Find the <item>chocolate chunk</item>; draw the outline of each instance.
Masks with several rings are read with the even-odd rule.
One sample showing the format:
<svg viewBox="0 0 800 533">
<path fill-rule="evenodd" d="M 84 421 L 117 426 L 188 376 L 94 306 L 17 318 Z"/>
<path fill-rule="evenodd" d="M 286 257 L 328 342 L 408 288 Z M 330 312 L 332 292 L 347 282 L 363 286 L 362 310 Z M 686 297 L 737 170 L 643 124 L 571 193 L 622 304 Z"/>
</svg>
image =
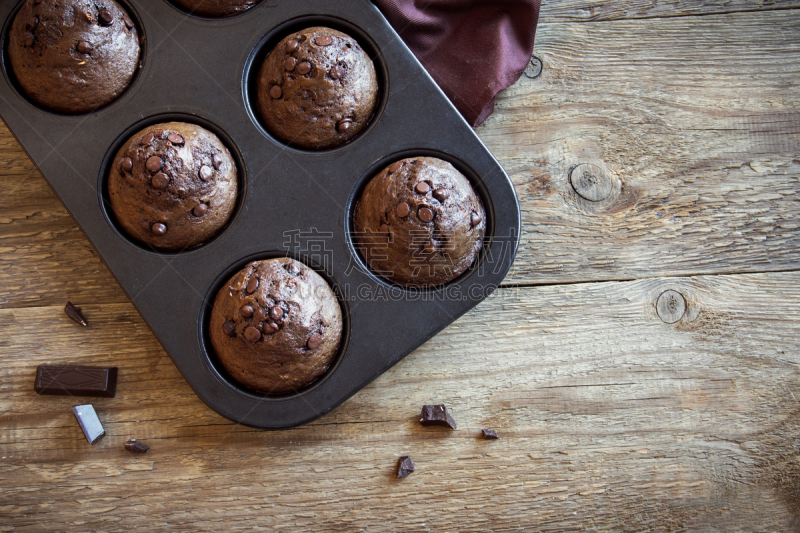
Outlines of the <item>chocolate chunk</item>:
<svg viewBox="0 0 800 533">
<path fill-rule="evenodd" d="M 404 218 L 408 216 L 410 212 L 410 208 L 408 204 L 404 202 L 403 202 L 398 205 L 398 206 L 396 210 L 397 215 L 401 218 Z"/>
<path fill-rule="evenodd" d="M 269 335 L 273 334 L 279 330 L 280 329 L 277 323 L 273 322 L 268 322 L 270 323 L 264 323 L 262 327 L 264 334 L 268 334 Z"/>
<path fill-rule="evenodd" d="M 344 71 L 342 67 L 338 65 L 334 65 L 330 70 L 329 74 L 331 78 L 336 80 L 340 79 L 343 75 Z"/>
<path fill-rule="evenodd" d="M 482 216 L 477 213 L 473 211 L 471 215 L 471 222 L 472 226 L 477 226 L 482 220 Z"/>
<path fill-rule="evenodd" d="M 299 43 L 296 39 L 292 39 L 286 42 L 286 53 L 291 53 L 295 51 L 298 47 Z"/>
<path fill-rule="evenodd" d="M 86 404 L 73 407 L 72 410 L 86 438 L 92 445 L 106 434 L 91 404 Z"/>
<path fill-rule="evenodd" d="M 163 167 L 163 163 L 161 158 L 157 156 L 150 156 L 146 161 L 145 165 L 148 171 L 152 173 L 158 172 Z"/>
<path fill-rule="evenodd" d="M 434 198 L 440 202 L 444 202 L 449 196 L 449 192 L 445 189 L 437 189 L 433 194 Z"/>
<path fill-rule="evenodd" d="M 418 211 L 418 216 L 420 220 L 427 223 L 432 221 L 434 217 L 434 213 L 430 208 L 426 207 L 421 207 Z"/>
<path fill-rule="evenodd" d="M 299 74 L 303 75 L 308 74 L 311 70 L 312 69 L 312 65 L 307 61 L 303 61 L 298 64 L 296 69 Z"/>
<path fill-rule="evenodd" d="M 126 15 L 123 16 L 123 21 L 127 28 L 129 30 L 133 29 L 134 25 L 133 21 Z"/>
<path fill-rule="evenodd" d="M 153 133 L 151 132 L 147 134 L 141 139 L 140 144 L 144 145 L 148 145 L 153 141 L 155 137 Z"/>
<path fill-rule="evenodd" d="M 244 331 L 244 336 L 247 341 L 251 343 L 257 343 L 261 338 L 261 332 L 256 328 L 252 326 L 248 326 Z"/>
<path fill-rule="evenodd" d="M 269 93 L 271 98 L 276 99 L 281 98 L 283 93 L 281 87 L 278 85 L 273 85 L 270 89 Z"/>
<path fill-rule="evenodd" d="M 158 236 L 163 236 L 167 231 L 167 227 L 165 224 L 161 223 L 156 223 L 151 226 L 151 229 L 152 233 Z"/>
<path fill-rule="evenodd" d="M 409 456 L 401 456 L 398 461 L 397 474 L 397 478 L 404 478 L 408 476 L 415 471 L 415 467 Z"/>
<path fill-rule="evenodd" d="M 392 164 L 388 167 L 388 172 L 390 173 L 394 173 L 398 171 L 403 165 L 404 164 L 400 161 L 399 161 Z"/>
<path fill-rule="evenodd" d="M 131 158 L 129 157 L 123 157 L 121 163 L 121 169 L 124 171 L 129 172 L 132 170 L 133 166 L 133 162 Z"/>
<path fill-rule="evenodd" d="M 251 319 L 254 314 L 254 309 L 252 305 L 246 304 L 240 308 L 240 312 L 242 316 L 249 319 L 250 317 Z"/>
<path fill-rule="evenodd" d="M 282 317 L 283 319 L 284 312 L 280 307 L 276 306 L 271 309 L 270 314 L 271 318 L 275 321 L 279 321 Z"/>
<path fill-rule="evenodd" d="M 184 144 L 185 140 L 184 139 L 181 135 L 175 133 L 171 133 L 169 134 L 168 135 L 168 139 L 172 144 L 177 145 L 179 146 Z"/>
<path fill-rule="evenodd" d="M 308 340 L 307 344 L 309 349 L 314 350 L 318 348 L 322 344 L 323 340 L 323 336 L 318 333 L 314 333 Z"/>
<path fill-rule="evenodd" d="M 340 121 L 337 125 L 337 129 L 340 133 L 344 133 L 348 131 L 354 122 L 349 118 L 345 118 Z"/>
<path fill-rule="evenodd" d="M 492 429 L 482 429 L 482 434 L 484 439 L 489 440 L 494 440 L 499 438 L 496 431 Z"/>
<path fill-rule="evenodd" d="M 104 9 L 100 11 L 98 19 L 101 25 L 106 26 L 110 26 L 112 23 L 114 18 L 112 13 L 108 9 Z"/>
<path fill-rule="evenodd" d="M 212 159 L 212 161 L 213 165 L 216 170 L 219 170 L 222 165 L 223 161 L 222 157 L 221 157 L 217 154 L 215 154 Z"/>
<path fill-rule="evenodd" d="M 202 217 L 207 213 L 209 208 L 207 204 L 203 203 L 201 203 L 194 207 L 192 211 L 193 215 L 197 217 Z"/>
<path fill-rule="evenodd" d="M 89 54 L 93 49 L 93 47 L 91 43 L 84 41 L 80 41 L 76 47 L 78 52 L 84 54 Z"/>
<path fill-rule="evenodd" d="M 165 189 L 169 184 L 169 178 L 166 174 L 162 172 L 158 172 L 152 177 L 151 182 L 152 186 L 157 189 Z"/>
<path fill-rule="evenodd" d="M 259 286 L 259 281 L 257 277 L 252 277 L 248 282 L 246 288 L 246 290 L 247 294 L 251 294 L 256 291 Z"/>
<path fill-rule="evenodd" d="M 438 246 L 436 242 L 432 239 L 425 243 L 424 248 L 424 252 L 428 254 L 432 254 L 436 252 L 438 250 Z"/>
<path fill-rule="evenodd" d="M 235 331 L 235 324 L 233 321 L 229 320 L 230 321 L 226 321 L 223 325 L 223 329 L 224 333 L 230 337 L 231 337 L 235 336 L 236 332 Z"/>
<path fill-rule="evenodd" d="M 36 372 L 34 388 L 38 394 L 48 395 L 92 396 L 105 397 L 115 397 L 118 371 L 117 367 L 99 367 L 68 365 L 39 365 Z"/>
<path fill-rule="evenodd" d="M 315 44 L 319 46 L 329 46 L 332 42 L 332 37 L 328 35 L 324 35 L 317 37 L 315 40 Z"/>
<path fill-rule="evenodd" d="M 284 66 L 285 70 L 290 71 L 294 70 L 297 62 L 295 58 L 293 57 L 287 57 L 284 61 Z"/>
<path fill-rule="evenodd" d="M 68 301 L 65 307 L 65 313 L 72 319 L 78 323 L 85 327 L 89 325 L 82 313 L 80 308 L 76 307 L 72 303 Z"/>
<path fill-rule="evenodd" d="M 31 30 L 35 29 L 38 25 L 39 24 L 39 20 L 36 16 L 32 16 L 27 19 L 26 23 L 26 27 L 30 28 Z"/>
<path fill-rule="evenodd" d="M 419 182 L 416 186 L 415 188 L 418 193 L 422 194 L 426 194 L 430 190 L 430 186 L 425 182 Z"/>
<path fill-rule="evenodd" d="M 301 272 L 300 268 L 296 263 L 292 262 L 292 263 L 288 265 L 287 270 L 288 273 L 294 276 L 298 276 Z"/>
<path fill-rule="evenodd" d="M 213 176 L 213 168 L 207 165 L 202 165 L 199 171 L 199 176 L 202 181 L 209 181 Z"/>
<path fill-rule="evenodd" d="M 150 447 L 139 441 L 135 439 L 129 439 L 125 444 L 125 449 L 130 452 L 137 453 L 146 453 L 150 448 Z"/>
<path fill-rule="evenodd" d="M 456 424 L 453 419 L 449 414 L 445 405 L 441 404 L 435 405 L 423 405 L 420 417 L 420 424 L 424 426 L 432 425 L 449 427 L 452 429 L 456 429 Z"/>
</svg>

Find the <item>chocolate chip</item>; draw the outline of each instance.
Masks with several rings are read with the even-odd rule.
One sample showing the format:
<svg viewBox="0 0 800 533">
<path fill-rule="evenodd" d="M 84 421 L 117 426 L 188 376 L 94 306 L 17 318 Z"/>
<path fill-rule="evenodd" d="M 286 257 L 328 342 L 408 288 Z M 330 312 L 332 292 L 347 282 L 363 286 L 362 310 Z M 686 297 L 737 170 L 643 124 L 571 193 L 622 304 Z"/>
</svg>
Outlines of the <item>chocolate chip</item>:
<svg viewBox="0 0 800 533">
<path fill-rule="evenodd" d="M 441 404 L 435 405 L 423 405 L 420 417 L 420 424 L 426 426 L 430 425 L 445 426 L 456 430 L 456 425 L 453 419 L 449 414 L 445 405 Z"/>
<path fill-rule="evenodd" d="M 197 217 L 203 217 L 208 211 L 208 205 L 204 203 L 201 203 L 194 207 L 192 211 L 193 215 Z"/>
<path fill-rule="evenodd" d="M 295 263 L 290 263 L 287 268 L 287 272 L 292 275 L 295 276 L 300 275 L 301 271 L 300 267 Z"/>
<path fill-rule="evenodd" d="M 23 36 L 23 45 L 26 47 L 32 47 L 34 43 L 34 37 L 32 33 L 30 32 L 25 32 Z"/>
<path fill-rule="evenodd" d="M 65 312 L 72 320 L 85 327 L 89 325 L 82 313 L 80 308 L 77 307 L 69 301 L 68 301 L 65 307 Z"/>
<path fill-rule="evenodd" d="M 332 42 L 333 41 L 331 36 L 327 35 L 324 35 L 317 37 L 315 41 L 315 44 L 319 46 L 329 46 Z"/>
<path fill-rule="evenodd" d="M 247 294 L 251 294 L 256 291 L 259 286 L 259 281 L 257 277 L 251 277 L 246 286 L 246 292 Z"/>
<path fill-rule="evenodd" d="M 273 334 L 279 330 L 280 329 L 277 323 L 273 322 L 268 322 L 270 323 L 264 323 L 262 327 L 263 330 L 265 334 L 269 335 Z"/>
<path fill-rule="evenodd" d="M 427 223 L 432 221 L 434 217 L 434 213 L 430 208 L 426 207 L 421 207 L 417 214 L 420 220 Z"/>
<path fill-rule="evenodd" d="M 235 336 L 235 324 L 233 321 L 229 320 L 224 323 L 222 327 L 225 334 L 231 337 Z"/>
<path fill-rule="evenodd" d="M 93 49 L 93 48 L 92 44 L 86 41 L 81 41 L 77 44 L 77 48 L 76 46 L 78 52 L 84 54 L 89 54 Z"/>
<path fill-rule="evenodd" d="M 388 167 L 388 172 L 390 173 L 394 173 L 398 171 L 403 166 L 402 162 L 399 161 L 392 164 Z"/>
<path fill-rule="evenodd" d="M 401 202 L 397 207 L 396 211 L 397 215 L 401 218 L 404 218 L 408 216 L 410 212 L 410 208 L 408 204 L 404 202 Z"/>
<path fill-rule="evenodd" d="M 158 172 L 162 168 L 163 164 L 162 159 L 157 156 L 150 156 L 146 161 L 145 165 L 148 171 L 152 173 Z"/>
<path fill-rule="evenodd" d="M 278 321 L 283 318 L 284 314 L 284 312 L 280 307 L 276 306 L 271 309 L 270 314 L 271 318 L 275 321 Z"/>
<path fill-rule="evenodd" d="M 432 239 L 425 243 L 424 248 L 423 248 L 425 253 L 429 254 L 433 254 L 434 253 L 438 250 L 438 246 L 436 242 Z"/>
<path fill-rule="evenodd" d="M 445 189 L 440 189 L 435 190 L 433 194 L 434 198 L 443 203 L 449 196 L 449 192 Z"/>
<path fill-rule="evenodd" d="M 397 474 L 397 478 L 404 478 L 408 476 L 415 471 L 415 466 L 411 460 L 409 456 L 401 456 L 398 461 Z"/>
<path fill-rule="evenodd" d="M 162 172 L 158 172 L 152 177 L 151 182 L 152 186 L 157 189 L 163 189 L 167 187 L 169 183 L 169 177 Z"/>
<path fill-rule="evenodd" d="M 123 21 L 127 28 L 129 30 L 133 29 L 134 25 L 133 21 L 131 20 L 129 16 L 125 15 L 123 17 Z"/>
<path fill-rule="evenodd" d="M 223 161 L 222 157 L 221 157 L 217 154 L 215 154 L 212 159 L 212 161 L 213 165 L 216 170 L 219 170 L 222 165 Z"/>
<path fill-rule="evenodd" d="M 308 74 L 311 70 L 312 68 L 311 64 L 307 61 L 301 61 L 297 66 L 297 72 L 302 75 Z"/>
<path fill-rule="evenodd" d="M 295 58 L 293 57 L 287 57 L 284 62 L 284 64 L 285 70 L 290 71 L 294 70 L 295 67 L 297 62 Z"/>
<path fill-rule="evenodd" d="M 38 25 L 39 24 L 39 20 L 36 16 L 32 16 L 28 18 L 26 22 L 26 26 L 30 28 L 31 30 L 35 29 Z"/>
<path fill-rule="evenodd" d="M 323 340 L 323 336 L 319 333 L 315 333 L 309 338 L 307 344 L 309 349 L 314 350 L 318 348 L 322 344 Z"/>
<path fill-rule="evenodd" d="M 292 39 L 286 42 L 286 53 L 291 53 L 295 51 L 298 47 L 299 43 L 296 39 Z"/>
<path fill-rule="evenodd" d="M 415 188 L 417 192 L 421 194 L 425 194 L 430 190 L 430 186 L 425 182 L 419 182 L 416 186 Z"/>
<path fill-rule="evenodd" d="M 106 9 L 102 9 L 99 14 L 99 20 L 100 24 L 104 26 L 108 26 L 112 24 L 114 18 L 112 13 Z"/>
<path fill-rule="evenodd" d="M 180 135 L 176 133 L 169 133 L 167 139 L 174 145 L 179 145 L 177 146 L 183 145 L 185 141 L 184 138 Z"/>
<path fill-rule="evenodd" d="M 200 168 L 199 173 L 199 175 L 200 179 L 204 181 L 208 181 L 212 178 L 213 174 L 213 170 L 211 166 L 204 165 Z"/>
<path fill-rule="evenodd" d="M 336 80 L 340 79 L 343 75 L 344 71 L 342 67 L 338 65 L 334 65 L 330 70 L 330 76 L 331 78 Z"/>
<path fill-rule="evenodd" d="M 129 157 L 123 157 L 121 163 L 121 169 L 124 171 L 129 172 L 132 170 L 133 166 L 133 162 L 131 158 Z"/>
<path fill-rule="evenodd" d="M 251 305 L 247 304 L 245 304 L 240 308 L 240 312 L 242 316 L 249 319 L 250 317 L 251 319 L 254 314 L 254 309 Z"/>
<path fill-rule="evenodd" d="M 349 130 L 353 123 L 351 119 L 347 118 L 345 118 L 340 121 L 337 125 L 337 131 L 343 133 Z"/>
<path fill-rule="evenodd" d="M 244 336 L 247 341 L 251 343 L 257 343 L 261 338 L 261 332 L 256 328 L 252 326 L 248 326 L 244 331 Z"/>
<path fill-rule="evenodd" d="M 153 141 L 155 137 L 153 133 L 151 131 L 147 134 L 141 139 L 140 144 L 144 145 L 148 145 Z"/>
<path fill-rule="evenodd" d="M 489 440 L 494 440 L 499 438 L 495 430 L 491 429 L 482 429 L 482 434 L 484 439 Z"/>
<path fill-rule="evenodd" d="M 150 448 L 150 447 L 140 442 L 135 439 L 131 439 L 126 442 L 124 446 L 127 451 L 134 453 L 146 453 Z"/>
<path fill-rule="evenodd" d="M 270 88 L 269 93 L 270 97 L 274 99 L 280 99 L 282 95 L 282 91 L 281 87 L 277 85 L 274 85 Z"/>
<path fill-rule="evenodd" d="M 380 228 L 379 229 L 379 233 L 382 235 L 388 235 L 390 230 L 389 231 L 389 226 L 385 224 L 381 224 Z"/>
<path fill-rule="evenodd" d="M 161 223 L 156 223 L 151 226 L 151 229 L 152 233 L 158 236 L 163 236 L 167 231 L 167 227 L 165 224 Z"/>
<path fill-rule="evenodd" d="M 481 216 L 482 215 L 480 215 L 474 211 L 473 211 L 471 215 L 471 222 L 472 226 L 477 226 L 483 220 Z"/>
</svg>

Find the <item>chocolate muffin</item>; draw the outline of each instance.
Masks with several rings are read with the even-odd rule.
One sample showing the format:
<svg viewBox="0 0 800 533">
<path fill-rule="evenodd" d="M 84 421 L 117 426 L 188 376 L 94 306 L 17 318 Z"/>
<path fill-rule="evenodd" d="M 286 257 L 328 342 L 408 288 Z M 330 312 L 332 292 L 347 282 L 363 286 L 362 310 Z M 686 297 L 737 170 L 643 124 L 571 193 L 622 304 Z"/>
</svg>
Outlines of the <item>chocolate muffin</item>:
<svg viewBox="0 0 800 533">
<path fill-rule="evenodd" d="M 209 325 L 211 342 L 218 359 L 233 379 L 245 387 L 261 393 L 285 393 L 297 391 L 320 377 L 330 366 L 339 348 L 342 332 L 342 312 L 336 296 L 323 278 L 313 270 L 289 257 L 252 262 L 231 278 L 216 296 Z"/>
<path fill-rule="evenodd" d="M 178 4 L 193 14 L 210 17 L 226 17 L 240 13 L 258 4 L 262 0 L 173 0 Z"/>
<path fill-rule="evenodd" d="M 395 162 L 383 170 L 368 183 L 356 206 L 354 220 L 355 242 L 362 257 L 373 271 L 395 283 L 406 286 L 435 286 L 451 281 L 468 269 L 476 259 L 482 246 L 486 228 L 484 206 L 467 179 L 448 162 L 432 157 L 414 157 Z"/>
<path fill-rule="evenodd" d="M 109 175 L 108 188 L 111 206 L 118 222 L 130 236 L 154 248 L 165 251 L 175 251 L 198 246 L 213 237 L 227 222 L 235 207 L 238 190 L 238 171 L 231 154 L 215 134 L 197 125 L 178 122 L 171 122 L 147 127 L 130 138 L 117 153 Z"/>
<path fill-rule="evenodd" d="M 310 149 L 327 149 L 346 143 L 365 128 L 376 110 L 379 92 L 375 68 L 371 60 L 355 40 L 344 33 L 325 27 L 313 27 L 292 34 L 283 39 L 267 56 L 258 75 L 257 98 L 259 111 L 268 130 L 277 137 L 290 145 Z"/>
<path fill-rule="evenodd" d="M 55 111 L 73 114 L 89 112 L 112 102 L 129 86 L 139 65 L 140 45 L 137 30 L 131 18 L 114 0 L 26 0 L 14 19 L 10 32 L 8 50 L 12 70 L 21 87 L 30 98 L 42 106 Z"/>
</svg>

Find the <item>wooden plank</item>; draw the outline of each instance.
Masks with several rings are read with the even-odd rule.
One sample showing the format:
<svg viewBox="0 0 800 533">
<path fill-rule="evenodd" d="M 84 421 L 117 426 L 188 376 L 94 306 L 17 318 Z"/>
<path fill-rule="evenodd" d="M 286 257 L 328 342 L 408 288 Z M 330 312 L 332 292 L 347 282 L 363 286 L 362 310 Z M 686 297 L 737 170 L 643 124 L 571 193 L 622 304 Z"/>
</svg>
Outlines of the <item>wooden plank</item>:
<svg viewBox="0 0 800 533">
<path fill-rule="evenodd" d="M 662 18 L 775 10 L 797 9 L 800 5 L 797 0 L 684 0 L 678 2 L 667 0 L 629 0 L 618 2 L 603 0 L 543 0 L 540 12 L 541 23 L 560 22 L 584 22 L 650 18 Z"/>
<path fill-rule="evenodd" d="M 676 530 L 788 531 L 800 525 L 800 459 L 796 441 L 800 430 L 800 273 L 772 273 L 502 289 L 344 404 L 312 424 L 287 431 L 265 432 L 234 425 L 211 412 L 194 396 L 129 304 L 86 306 L 93 327 L 84 329 L 65 318 L 58 307 L 0 310 L 2 365 L 0 385 L 0 491 L 0 530 L 33 529 L 45 522 L 69 529 L 234 530 L 261 527 L 284 531 L 378 531 L 392 527 L 418 531 Z M 35 365 L 47 362 L 112 363 L 121 367 L 117 398 L 92 400 L 109 435 L 88 446 L 68 409 L 79 399 L 36 396 L 32 388 Z M 419 426 L 416 421 L 421 403 L 446 402 L 458 422 L 458 431 Z M 658 317 L 655 302 L 668 289 L 685 298 L 687 313 L 673 325 Z M 411 455 L 418 470 L 404 481 L 392 475 L 399 455 Z M 153 447 L 146 455 L 133 456 L 122 445 L 133 436 Z M 501 440 L 485 441 L 478 437 L 482 427 L 496 428 Z"/>
<path fill-rule="evenodd" d="M 662 275 L 788 270 L 800 265 L 800 216 L 796 207 L 800 190 L 800 100 L 796 80 L 800 78 L 800 10 L 729 15 L 580 24 L 544 24 L 537 38 L 537 51 L 545 65 L 538 79 L 522 79 L 499 97 L 496 113 L 477 131 L 512 176 L 519 195 L 524 224 L 520 254 L 507 282 L 525 284 L 637 278 Z M 591 202 L 578 195 L 570 183 L 570 169 L 579 165 L 577 181 L 587 174 L 607 184 L 608 198 Z"/>
</svg>

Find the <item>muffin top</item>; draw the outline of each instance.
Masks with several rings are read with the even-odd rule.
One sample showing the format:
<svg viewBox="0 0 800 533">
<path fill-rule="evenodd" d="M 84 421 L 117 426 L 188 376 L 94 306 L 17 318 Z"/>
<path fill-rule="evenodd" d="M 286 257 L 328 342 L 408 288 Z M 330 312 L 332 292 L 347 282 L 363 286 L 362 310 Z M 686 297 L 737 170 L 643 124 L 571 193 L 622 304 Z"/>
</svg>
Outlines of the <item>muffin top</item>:
<svg viewBox="0 0 800 533">
<path fill-rule="evenodd" d="M 482 246 L 486 228 L 486 215 L 481 201 L 466 178 L 448 162 L 433 157 L 414 157 L 395 162 L 384 169 L 367 184 L 356 206 L 354 219 L 355 241 L 360 254 L 371 270 L 389 280 L 405 286 L 435 286 L 451 281 L 468 269 L 476 259 Z"/>
<path fill-rule="evenodd" d="M 117 220 L 126 232 L 135 239 L 160 250 L 175 251 L 197 246 L 212 238 L 227 222 L 235 207 L 238 190 L 238 171 L 230 152 L 214 133 L 194 124 L 172 122 L 148 126 L 131 137 L 117 153 L 109 175 L 108 188 L 111 205 Z"/>
<path fill-rule="evenodd" d="M 211 342 L 218 359 L 233 379 L 242 385 L 255 391 L 274 394 L 293 392 L 305 387 L 323 374 L 331 364 L 339 348 L 342 332 L 342 311 L 336 296 L 323 278 L 304 264 L 289 258 L 279 258 L 253 262 L 232 277 L 216 296 L 209 325 Z"/>
<path fill-rule="evenodd" d="M 292 34 L 283 39 L 267 56 L 259 72 L 257 91 L 258 109 L 267 128 L 271 133 L 290 145 L 308 149 L 327 149 L 346 143 L 365 128 L 375 112 L 378 101 L 378 90 L 377 76 L 373 62 L 353 38 L 341 32 L 326 27 L 312 27 Z"/>
<path fill-rule="evenodd" d="M 63 113 L 86 113 L 112 102 L 129 86 L 139 66 L 140 46 L 137 30 L 131 18 L 114 0 L 26 0 L 14 19 L 10 33 L 8 51 L 12 70 L 24 92 L 34 101 L 46 108 Z"/>
<path fill-rule="evenodd" d="M 225 17 L 234 15 L 242 12 L 258 4 L 262 0 L 173 0 L 178 4 L 193 14 L 211 17 Z"/>
</svg>

